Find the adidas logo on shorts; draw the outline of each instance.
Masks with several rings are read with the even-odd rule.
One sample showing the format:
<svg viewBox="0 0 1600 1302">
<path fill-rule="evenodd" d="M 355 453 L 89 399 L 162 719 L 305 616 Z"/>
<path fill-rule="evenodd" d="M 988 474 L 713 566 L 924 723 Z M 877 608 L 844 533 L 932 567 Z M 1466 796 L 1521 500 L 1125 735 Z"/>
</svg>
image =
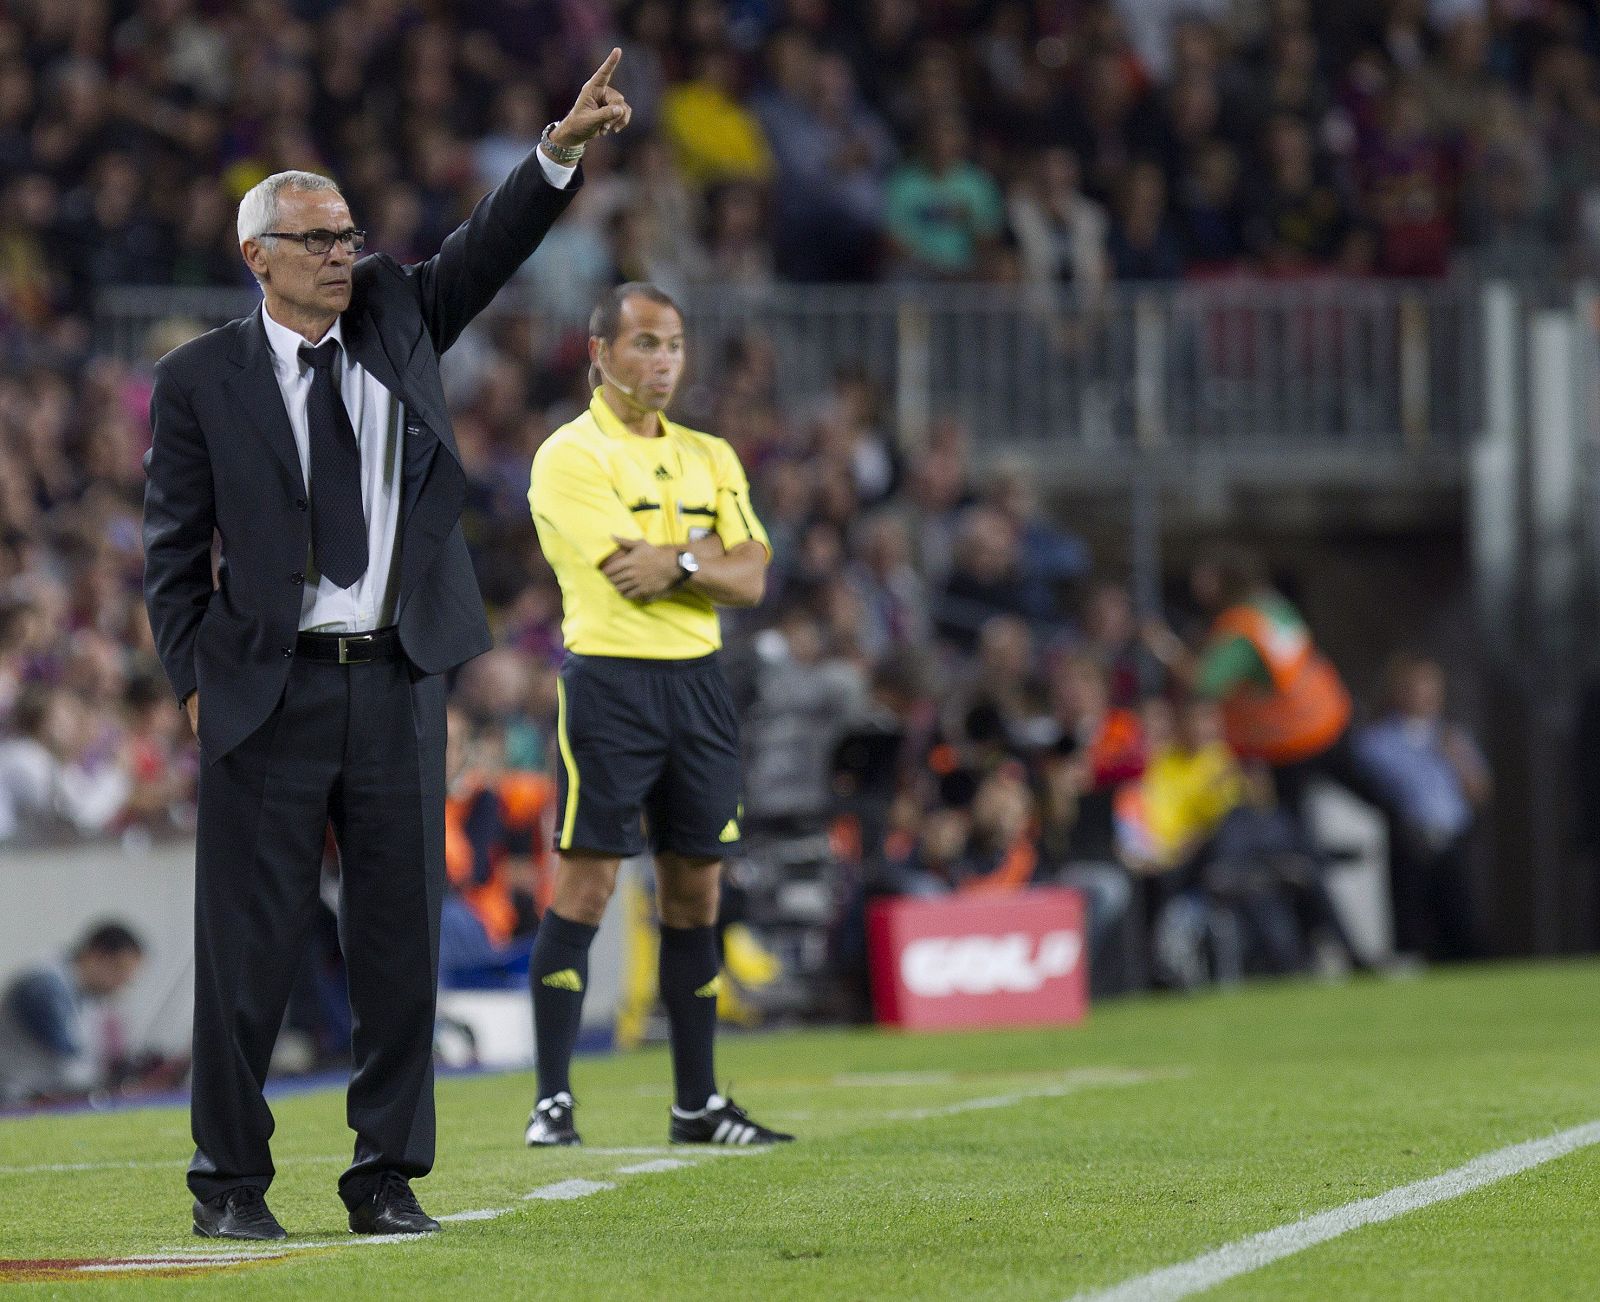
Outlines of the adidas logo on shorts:
<svg viewBox="0 0 1600 1302">
<path fill-rule="evenodd" d="M 579 993 L 583 992 L 584 986 L 583 981 L 578 972 L 574 969 L 569 968 L 548 974 L 541 979 L 541 984 L 548 987 Z"/>
</svg>

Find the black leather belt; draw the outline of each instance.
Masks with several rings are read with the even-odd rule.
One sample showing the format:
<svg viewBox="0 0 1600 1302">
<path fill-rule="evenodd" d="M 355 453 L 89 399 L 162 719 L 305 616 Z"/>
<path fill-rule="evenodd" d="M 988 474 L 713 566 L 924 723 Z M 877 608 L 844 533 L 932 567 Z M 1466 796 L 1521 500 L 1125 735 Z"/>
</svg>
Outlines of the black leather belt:
<svg viewBox="0 0 1600 1302">
<path fill-rule="evenodd" d="M 308 659 L 343 664 L 358 664 L 397 658 L 402 653 L 397 628 L 391 626 L 365 633 L 345 634 L 299 632 L 296 644 L 296 655 Z"/>
</svg>

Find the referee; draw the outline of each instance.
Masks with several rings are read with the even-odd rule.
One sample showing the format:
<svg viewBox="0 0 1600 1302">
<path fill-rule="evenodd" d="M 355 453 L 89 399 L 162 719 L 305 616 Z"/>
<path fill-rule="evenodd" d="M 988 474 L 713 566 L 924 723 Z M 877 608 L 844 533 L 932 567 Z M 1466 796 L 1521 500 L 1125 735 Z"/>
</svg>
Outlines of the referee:
<svg viewBox="0 0 1600 1302">
<path fill-rule="evenodd" d="M 559 787 L 555 894 L 538 927 L 531 963 L 539 1096 L 524 1136 L 529 1146 L 577 1144 L 569 1075 L 587 981 L 588 955 L 624 858 L 655 849 L 661 931 L 659 988 L 669 1019 L 675 1089 L 669 1135 L 677 1143 L 765 1144 L 793 1139 L 756 1123 L 717 1090 L 712 1057 L 720 963 L 716 929 L 722 856 L 739 840 L 741 778 L 736 717 L 717 656 L 721 643 L 717 605 L 753 607 L 762 597 L 771 550 L 750 503 L 744 470 L 727 442 L 675 424 L 663 415 L 684 370 L 684 321 L 673 299 L 653 285 L 630 282 L 610 291 L 591 314 L 589 346 L 592 379 L 600 379 L 587 412 L 553 433 L 534 457 L 529 498 L 542 548 L 563 590 L 565 658 L 558 689 Z"/>
</svg>

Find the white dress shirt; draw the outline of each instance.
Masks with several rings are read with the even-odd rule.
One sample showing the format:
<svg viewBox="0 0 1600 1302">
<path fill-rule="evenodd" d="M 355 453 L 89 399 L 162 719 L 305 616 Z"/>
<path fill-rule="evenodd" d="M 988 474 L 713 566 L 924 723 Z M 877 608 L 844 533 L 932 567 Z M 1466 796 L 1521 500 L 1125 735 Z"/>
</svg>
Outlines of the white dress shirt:
<svg viewBox="0 0 1600 1302">
<path fill-rule="evenodd" d="M 313 548 L 308 548 L 299 630 L 358 634 L 394 624 L 399 570 L 397 551 L 403 490 L 402 480 L 404 417 L 403 403 L 351 357 L 344 346 L 339 318 L 319 343 L 331 338 L 341 342 L 333 378 L 348 414 L 360 454 L 362 507 L 367 529 L 367 570 L 349 589 L 339 588 L 316 569 Z M 310 341 L 274 320 L 263 302 L 261 314 L 279 386 L 287 411 L 309 497 L 314 488 L 310 483 L 310 437 L 306 413 L 313 372 L 299 357 L 299 348 Z M 576 167 L 557 165 L 540 149 L 537 156 L 547 179 L 556 188 L 567 188 Z"/>
</svg>

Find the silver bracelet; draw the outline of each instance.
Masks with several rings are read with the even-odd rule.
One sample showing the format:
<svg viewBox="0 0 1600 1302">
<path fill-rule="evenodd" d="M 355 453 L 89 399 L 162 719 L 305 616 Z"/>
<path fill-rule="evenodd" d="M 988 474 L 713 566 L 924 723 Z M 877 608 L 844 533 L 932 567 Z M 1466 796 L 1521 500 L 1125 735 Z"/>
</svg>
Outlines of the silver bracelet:
<svg viewBox="0 0 1600 1302">
<path fill-rule="evenodd" d="M 553 122 L 546 126 L 540 136 L 539 145 L 555 162 L 565 166 L 576 164 L 585 152 L 586 144 L 580 144 L 572 146 L 561 146 L 553 140 L 552 132 L 558 124 Z"/>
</svg>

